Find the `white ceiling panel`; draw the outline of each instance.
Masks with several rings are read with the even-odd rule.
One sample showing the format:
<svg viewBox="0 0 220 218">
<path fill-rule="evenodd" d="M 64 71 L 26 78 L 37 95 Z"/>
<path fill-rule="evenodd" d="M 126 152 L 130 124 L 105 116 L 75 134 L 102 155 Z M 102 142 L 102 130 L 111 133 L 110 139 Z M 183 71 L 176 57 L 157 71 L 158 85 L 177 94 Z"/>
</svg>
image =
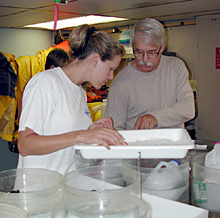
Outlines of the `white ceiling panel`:
<svg viewBox="0 0 220 218">
<path fill-rule="evenodd" d="M 0 6 L 10 7 L 14 7 L 25 8 L 31 9 L 43 7 L 51 5 L 54 5 L 54 1 L 52 0 L 40 0 L 42 1 L 38 0 L 0 0 Z"/>
<path fill-rule="evenodd" d="M 114 16 L 128 18 L 130 20 L 113 23 L 94 25 L 97 29 L 105 29 L 113 27 L 133 25 L 137 20 L 147 17 L 152 17 L 164 22 L 171 22 L 179 20 L 195 20 L 196 16 L 212 14 L 220 14 L 220 0 L 69 0 L 67 4 L 59 4 L 58 6 L 59 12 L 58 19 L 63 19 L 93 14 L 99 15 Z M 53 21 L 54 17 L 54 0 L 0 0 L 0 28 L 20 28 L 24 25 L 33 24 L 41 22 Z"/>
<path fill-rule="evenodd" d="M 195 2 L 181 2 L 173 3 L 172 5 L 168 4 L 162 5 L 155 5 L 150 7 L 134 8 L 127 10 L 117 11 L 109 13 L 105 13 L 105 15 L 110 15 L 110 14 L 114 16 L 128 17 L 136 19 L 141 19 L 145 17 L 163 17 L 167 16 L 168 17 L 170 16 L 175 17 L 173 16 L 179 17 L 179 15 L 183 16 L 186 15 L 185 19 L 194 18 L 196 14 L 200 15 L 200 14 L 205 12 L 212 13 L 220 12 L 220 7 L 216 10 L 216 7 L 206 2 L 206 6 L 204 9 L 204 5 L 195 4 Z M 220 0 L 219 2 L 219 6 L 220 4 Z"/>
<path fill-rule="evenodd" d="M 9 16 L 0 17 L 0 27 L 18 27 L 18 28 L 23 26 L 24 25 L 31 24 L 34 22 L 43 22 L 46 20 L 52 20 L 54 19 L 54 15 L 51 11 L 51 13 L 47 13 L 38 11 L 28 11 L 26 12 L 12 15 L 8 17 Z"/>
<path fill-rule="evenodd" d="M 27 9 L 14 8 L 4 7 L 0 7 L 0 17 L 9 15 L 22 12 L 26 10 Z"/>
</svg>

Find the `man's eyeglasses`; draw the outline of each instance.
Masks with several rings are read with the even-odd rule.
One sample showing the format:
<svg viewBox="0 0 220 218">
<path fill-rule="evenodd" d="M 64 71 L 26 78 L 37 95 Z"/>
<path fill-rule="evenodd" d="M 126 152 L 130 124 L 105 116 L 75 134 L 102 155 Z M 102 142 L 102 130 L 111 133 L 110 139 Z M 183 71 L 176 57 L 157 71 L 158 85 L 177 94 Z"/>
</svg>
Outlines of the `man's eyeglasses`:
<svg viewBox="0 0 220 218">
<path fill-rule="evenodd" d="M 146 53 L 146 56 L 147 54 L 148 58 L 155 59 L 157 58 L 160 52 L 161 48 L 162 47 L 160 47 L 158 52 L 154 51 L 156 50 L 152 50 L 146 51 L 147 52 L 141 50 L 139 49 L 134 49 L 133 52 L 136 58 L 137 57 L 143 57 L 145 54 Z"/>
</svg>

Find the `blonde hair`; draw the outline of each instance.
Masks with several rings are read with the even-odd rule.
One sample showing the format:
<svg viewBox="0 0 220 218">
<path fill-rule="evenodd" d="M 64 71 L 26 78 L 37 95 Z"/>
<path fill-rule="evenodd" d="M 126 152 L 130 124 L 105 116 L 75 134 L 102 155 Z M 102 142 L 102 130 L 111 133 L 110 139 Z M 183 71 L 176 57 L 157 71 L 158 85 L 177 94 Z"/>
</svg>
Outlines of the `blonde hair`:
<svg viewBox="0 0 220 218">
<path fill-rule="evenodd" d="M 95 28 L 90 26 L 86 24 L 77 27 L 72 31 L 69 38 L 69 42 L 70 50 L 69 52 L 72 58 L 77 58 L 80 60 L 84 59 L 93 53 L 99 53 L 102 61 L 111 60 L 113 59 L 115 55 L 119 55 L 123 56 L 125 54 L 125 50 L 115 38 L 109 34 L 103 31 L 97 32 L 95 32 Z"/>
<path fill-rule="evenodd" d="M 164 44 L 166 40 L 164 28 L 162 24 L 157 20 L 152 18 L 146 18 L 137 22 L 132 30 L 131 37 L 131 42 L 132 46 L 134 46 L 135 38 L 136 37 L 143 39 L 143 41 L 147 44 L 152 44 L 158 46 L 158 47 L 163 45 Z"/>
</svg>

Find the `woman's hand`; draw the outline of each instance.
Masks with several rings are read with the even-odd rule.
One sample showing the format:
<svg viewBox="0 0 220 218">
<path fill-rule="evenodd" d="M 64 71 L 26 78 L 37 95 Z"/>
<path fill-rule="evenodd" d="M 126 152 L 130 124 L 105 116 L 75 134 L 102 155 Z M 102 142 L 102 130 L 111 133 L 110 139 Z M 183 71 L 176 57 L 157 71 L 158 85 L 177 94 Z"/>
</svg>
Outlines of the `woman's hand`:
<svg viewBox="0 0 220 218">
<path fill-rule="evenodd" d="M 104 128 L 102 127 L 106 128 L 113 129 L 113 123 L 112 118 L 108 117 L 104 118 L 101 118 L 99 119 L 91 125 L 88 129 L 89 129 Z"/>
<path fill-rule="evenodd" d="M 87 131 L 88 131 L 86 136 L 83 136 L 84 143 L 89 144 L 97 144 L 105 146 L 109 151 L 110 149 L 109 145 L 116 145 L 114 146 L 121 145 L 121 141 L 125 140 L 124 139 L 117 131 L 113 129 L 113 123 L 112 118 L 106 117 L 108 118 L 101 118 L 99 119 L 90 126 Z M 88 137 L 88 141 L 86 141 L 87 139 Z"/>
<path fill-rule="evenodd" d="M 85 130 L 78 131 L 78 134 L 79 140 L 81 143 L 90 144 L 97 144 L 105 146 L 109 151 L 110 149 L 109 145 L 110 146 L 112 145 L 116 146 L 121 145 L 121 141 L 124 141 L 124 137 L 115 130 L 110 128 L 108 128 L 102 127 L 104 128 L 97 128 Z"/>
</svg>

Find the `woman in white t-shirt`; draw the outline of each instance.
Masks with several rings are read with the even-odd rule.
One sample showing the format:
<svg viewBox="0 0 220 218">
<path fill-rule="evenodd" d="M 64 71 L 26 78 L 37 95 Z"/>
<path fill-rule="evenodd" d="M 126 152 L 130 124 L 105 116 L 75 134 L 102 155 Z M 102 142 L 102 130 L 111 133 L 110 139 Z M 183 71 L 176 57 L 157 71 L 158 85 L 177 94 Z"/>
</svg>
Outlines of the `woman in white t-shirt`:
<svg viewBox="0 0 220 218">
<path fill-rule="evenodd" d="M 18 168 L 43 168 L 57 171 L 64 175 L 69 172 L 75 169 L 75 153 L 73 145 L 78 143 L 91 144 L 100 144 L 110 149 L 109 145 L 120 145 L 120 141 L 124 139 L 118 132 L 113 129 L 112 118 L 101 118 L 93 124 L 87 105 L 87 99 L 86 94 L 81 84 L 85 82 L 89 82 L 97 89 L 101 88 L 109 79 L 113 79 L 113 72 L 118 66 L 124 53 L 123 47 L 109 34 L 105 32 L 94 32 L 94 29 L 88 25 L 82 25 L 77 27 L 72 31 L 69 41 L 70 51 L 73 61 L 63 67 L 59 67 L 38 73 L 29 81 L 25 89 L 22 102 L 22 111 L 19 124 L 19 138 L 18 142 L 19 156 Z"/>
</svg>

